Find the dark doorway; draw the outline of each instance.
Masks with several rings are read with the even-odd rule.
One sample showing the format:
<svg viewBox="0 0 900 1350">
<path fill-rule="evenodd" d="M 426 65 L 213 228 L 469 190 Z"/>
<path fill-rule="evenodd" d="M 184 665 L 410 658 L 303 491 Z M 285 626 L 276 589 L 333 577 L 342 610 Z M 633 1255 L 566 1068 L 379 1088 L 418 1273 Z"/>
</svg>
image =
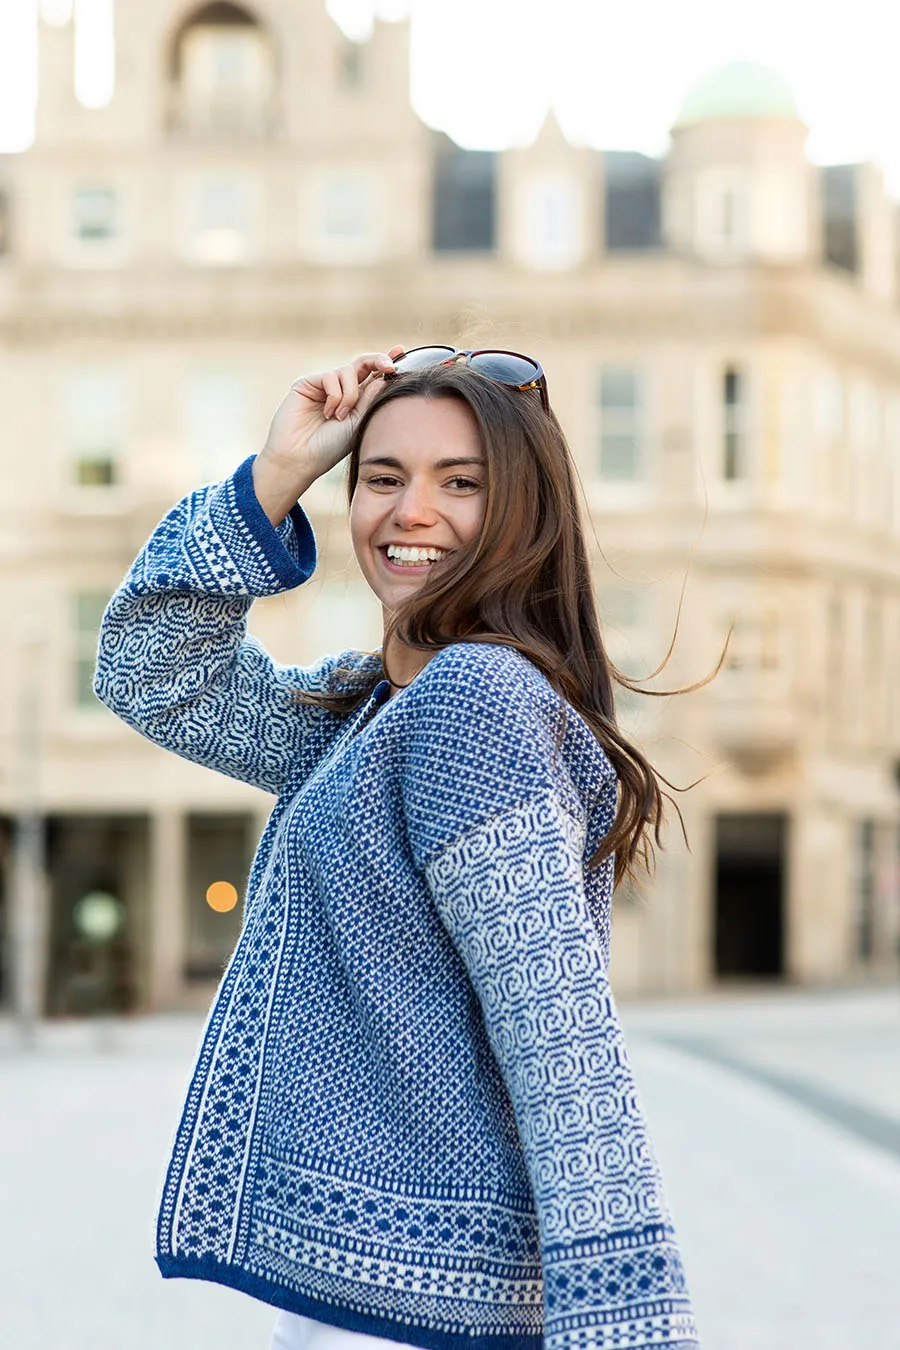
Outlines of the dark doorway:
<svg viewBox="0 0 900 1350">
<path fill-rule="evenodd" d="M 244 892 L 257 839 L 254 818 L 244 814 L 192 815 L 188 819 L 187 893 L 184 973 L 187 981 L 219 980 L 236 944 L 242 924 Z"/>
<path fill-rule="evenodd" d="M 715 972 L 718 977 L 779 977 L 784 975 L 784 899 L 786 868 L 788 820 L 785 814 L 734 814 L 717 815 L 715 833 L 716 864 L 715 881 Z"/>
<path fill-rule="evenodd" d="M 49 942 L 45 1003 L 48 1016 L 130 1011 L 141 1003 L 140 971 L 148 937 L 148 907 L 145 881 L 148 873 L 149 831 L 146 816 L 68 816 L 49 818 L 46 837 L 49 898 Z M 93 907 L 94 922 L 86 922 L 84 901 L 100 896 L 100 904 Z M 115 906 L 111 925 L 108 916 L 112 901 Z M 98 908 L 101 926 L 95 922 Z"/>
</svg>

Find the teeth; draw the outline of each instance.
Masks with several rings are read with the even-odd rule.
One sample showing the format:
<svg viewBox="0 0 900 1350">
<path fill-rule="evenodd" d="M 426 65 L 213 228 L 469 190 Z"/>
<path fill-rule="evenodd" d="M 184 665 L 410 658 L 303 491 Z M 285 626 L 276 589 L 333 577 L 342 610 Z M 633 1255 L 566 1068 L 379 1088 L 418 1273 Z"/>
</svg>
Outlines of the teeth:
<svg viewBox="0 0 900 1350">
<path fill-rule="evenodd" d="M 408 546 L 402 547 L 390 544 L 386 549 L 388 557 L 395 561 L 416 564 L 427 561 L 433 562 L 438 560 L 446 555 L 446 551 L 434 548 L 423 548 Z"/>
</svg>

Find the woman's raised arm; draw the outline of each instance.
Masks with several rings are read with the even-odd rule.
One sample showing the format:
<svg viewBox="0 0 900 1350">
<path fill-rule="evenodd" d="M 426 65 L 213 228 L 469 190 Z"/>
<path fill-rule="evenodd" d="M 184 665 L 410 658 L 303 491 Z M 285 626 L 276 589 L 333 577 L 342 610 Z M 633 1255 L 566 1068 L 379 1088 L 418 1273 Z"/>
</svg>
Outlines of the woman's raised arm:
<svg viewBox="0 0 900 1350">
<path fill-rule="evenodd" d="M 176 504 L 159 524 L 109 603 L 101 627 L 94 687 L 97 697 L 132 727 L 168 750 L 269 791 L 278 792 L 301 751 L 319 757 L 333 719 L 295 699 L 297 690 L 322 690 L 340 657 L 330 655 L 311 668 L 278 665 L 247 631 L 247 614 L 255 598 L 279 593 L 306 582 L 316 565 L 313 531 L 297 499 L 319 477 L 346 455 L 355 424 L 376 391 L 378 374 L 392 365 L 389 354 L 371 353 L 335 370 L 303 377 L 293 383 L 274 417 L 262 452 L 248 459 L 224 482 L 199 489 Z"/>
</svg>

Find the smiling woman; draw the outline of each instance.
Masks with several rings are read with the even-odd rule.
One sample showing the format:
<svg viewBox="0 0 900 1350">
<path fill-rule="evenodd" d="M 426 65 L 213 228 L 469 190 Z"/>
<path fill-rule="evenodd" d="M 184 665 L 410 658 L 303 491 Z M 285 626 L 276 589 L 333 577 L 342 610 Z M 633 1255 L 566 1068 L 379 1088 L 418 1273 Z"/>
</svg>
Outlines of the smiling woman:
<svg viewBox="0 0 900 1350">
<path fill-rule="evenodd" d="M 483 520 L 486 496 L 485 458 L 482 453 L 478 423 L 471 410 L 461 399 L 395 399 L 372 421 L 355 470 L 356 482 L 350 502 L 350 528 L 354 551 L 366 581 L 382 603 L 385 624 L 428 572 L 477 540 Z M 408 682 L 421 666 L 421 658 L 408 648 L 400 648 L 390 667 L 398 681 L 393 690 Z"/>
<path fill-rule="evenodd" d="M 95 692 L 123 719 L 168 750 L 274 793 L 277 799 L 251 868 L 239 938 L 207 1022 L 164 1183 L 155 1252 L 162 1275 L 223 1282 L 280 1309 L 271 1350 L 381 1350 L 398 1342 L 428 1350 L 570 1350 L 614 1345 L 696 1350 L 696 1330 L 673 1228 L 609 986 L 610 897 L 662 809 L 656 773 L 615 724 L 611 668 L 598 627 L 569 451 L 540 377 L 522 384 L 504 361 L 489 374 L 458 364 L 467 354 L 436 348 L 438 364 L 410 371 L 398 346 L 295 381 L 274 416 L 264 448 L 223 481 L 192 492 L 158 526 L 110 603 L 101 630 Z M 279 666 L 245 630 L 252 599 L 301 586 L 316 568 L 315 537 L 298 497 L 347 456 L 351 540 L 366 580 L 384 608 L 383 647 L 326 655 L 312 667 Z"/>
</svg>

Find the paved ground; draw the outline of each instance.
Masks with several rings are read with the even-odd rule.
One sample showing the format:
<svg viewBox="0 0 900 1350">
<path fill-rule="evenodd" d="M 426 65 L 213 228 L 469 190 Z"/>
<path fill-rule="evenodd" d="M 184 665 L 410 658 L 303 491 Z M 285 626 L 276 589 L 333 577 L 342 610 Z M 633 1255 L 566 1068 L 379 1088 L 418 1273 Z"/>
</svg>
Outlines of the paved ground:
<svg viewBox="0 0 900 1350">
<path fill-rule="evenodd" d="M 900 993 L 886 990 L 822 995 L 783 993 L 721 996 L 705 1002 L 625 1005 L 622 1010 L 635 1069 L 663 1168 L 702 1328 L 704 1350 L 900 1350 Z M 35 1052 L 22 1054 L 9 1027 L 0 1025 L 0 1347 L 15 1350 L 266 1350 L 274 1313 L 264 1305 L 218 1286 L 160 1279 L 150 1256 L 156 1190 L 201 1023 L 189 1018 L 155 1018 L 116 1024 L 102 1036 L 82 1022 L 43 1029 Z"/>
</svg>

